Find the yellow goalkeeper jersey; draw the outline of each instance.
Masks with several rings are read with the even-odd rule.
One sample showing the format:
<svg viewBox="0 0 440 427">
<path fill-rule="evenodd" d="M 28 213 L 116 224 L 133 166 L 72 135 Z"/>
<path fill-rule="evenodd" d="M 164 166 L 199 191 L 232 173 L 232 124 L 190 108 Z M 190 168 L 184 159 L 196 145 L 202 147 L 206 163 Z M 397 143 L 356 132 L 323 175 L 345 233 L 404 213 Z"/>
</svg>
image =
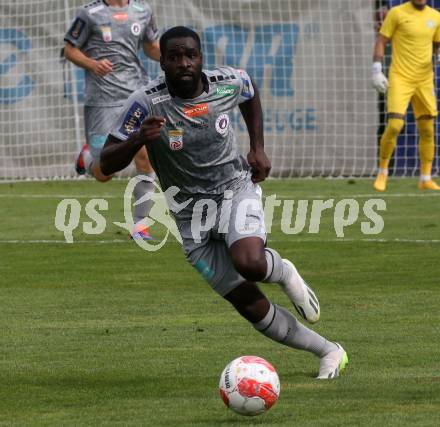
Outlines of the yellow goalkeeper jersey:
<svg viewBox="0 0 440 427">
<path fill-rule="evenodd" d="M 388 13 L 385 20 L 382 25 L 380 33 L 391 40 L 392 44 L 392 61 L 390 73 L 396 73 L 405 78 L 418 81 L 432 78 L 433 68 L 432 60 L 433 50 L 433 42 L 440 42 L 440 13 L 427 5 L 423 10 L 417 10 L 410 1 L 399 6 L 393 7 Z"/>
</svg>

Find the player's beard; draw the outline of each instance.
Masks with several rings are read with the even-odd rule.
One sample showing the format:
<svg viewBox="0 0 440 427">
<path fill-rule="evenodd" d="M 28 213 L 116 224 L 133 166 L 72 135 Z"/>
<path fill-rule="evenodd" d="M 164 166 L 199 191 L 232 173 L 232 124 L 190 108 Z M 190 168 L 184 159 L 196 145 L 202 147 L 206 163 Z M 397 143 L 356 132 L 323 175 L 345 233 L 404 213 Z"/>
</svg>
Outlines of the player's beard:
<svg viewBox="0 0 440 427">
<path fill-rule="evenodd" d="M 176 86 L 180 89 L 178 90 L 184 93 L 190 95 L 194 93 L 197 88 L 197 81 L 196 77 L 192 72 L 190 75 L 178 76 L 176 78 Z"/>
<path fill-rule="evenodd" d="M 201 81 L 201 74 L 202 68 L 201 66 L 193 71 L 189 72 L 183 72 L 176 75 L 170 78 L 169 74 L 166 77 L 169 83 L 170 82 L 172 87 L 179 97 L 184 98 L 193 98 L 197 93 L 200 81 Z"/>
<path fill-rule="evenodd" d="M 426 4 L 426 2 L 423 4 L 416 3 L 412 1 L 411 4 L 412 2 L 413 7 L 417 9 L 418 10 L 423 10 L 425 8 Z"/>
</svg>

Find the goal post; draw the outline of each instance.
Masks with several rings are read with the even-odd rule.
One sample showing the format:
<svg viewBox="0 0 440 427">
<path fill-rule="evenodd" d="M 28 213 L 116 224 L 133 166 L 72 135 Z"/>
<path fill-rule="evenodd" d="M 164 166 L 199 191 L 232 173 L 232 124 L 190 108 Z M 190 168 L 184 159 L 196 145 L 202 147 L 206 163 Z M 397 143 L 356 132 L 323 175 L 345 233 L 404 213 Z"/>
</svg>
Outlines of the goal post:
<svg viewBox="0 0 440 427">
<path fill-rule="evenodd" d="M 165 29 L 175 25 L 191 26 L 201 34 L 206 69 L 222 64 L 245 68 L 259 86 L 263 104 L 266 146 L 273 165 L 272 177 L 317 176 L 371 176 L 375 173 L 377 160 L 377 133 L 379 122 L 378 99 L 370 82 L 371 57 L 375 38 L 374 25 L 375 0 L 186 0 L 150 1 L 160 28 Z M 86 2 L 79 0 L 21 0 L 0 6 L 0 179 L 18 179 L 75 177 L 74 161 L 84 138 L 82 111 L 84 74 L 82 70 L 63 62 L 60 57 L 64 34 L 78 7 Z M 230 117 L 237 131 L 239 149 L 245 154 L 249 139 L 238 111 Z M 160 71 L 158 64 L 143 60 L 153 79 Z M 131 168 L 125 174 L 133 173 Z"/>
</svg>

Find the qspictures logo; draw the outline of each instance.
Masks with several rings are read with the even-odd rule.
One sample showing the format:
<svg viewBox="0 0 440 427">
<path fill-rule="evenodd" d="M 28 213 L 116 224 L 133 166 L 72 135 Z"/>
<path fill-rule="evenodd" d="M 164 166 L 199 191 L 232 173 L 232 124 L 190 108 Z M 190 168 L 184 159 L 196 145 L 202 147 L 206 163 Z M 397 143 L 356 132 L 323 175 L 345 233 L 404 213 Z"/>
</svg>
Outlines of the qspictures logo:
<svg viewBox="0 0 440 427">
<path fill-rule="evenodd" d="M 142 180 L 152 181 L 149 177 L 140 175 L 131 179 L 126 186 L 123 198 L 124 206 L 124 221 L 111 223 L 124 230 L 128 234 L 132 232 L 136 225 L 133 220 L 133 206 L 151 200 L 153 204 L 148 217 L 140 222 L 148 228 L 160 223 L 165 229 L 165 235 L 160 240 L 154 241 L 134 240 L 142 249 L 152 252 L 158 250 L 165 245 L 171 233 L 179 243 L 183 243 L 174 218 L 185 212 L 185 218 L 189 218 L 191 235 L 195 243 L 201 242 L 204 233 L 212 231 L 223 233 L 234 232 L 245 237 L 257 232 L 269 235 L 275 231 L 288 235 L 297 235 L 301 233 L 316 234 L 329 231 L 334 232 L 337 238 L 344 238 L 347 227 L 358 227 L 363 235 L 379 235 L 384 229 L 385 223 L 381 213 L 387 209 L 385 200 L 373 198 L 360 202 L 354 198 L 303 200 L 279 199 L 275 193 L 261 199 L 261 188 L 255 184 L 256 197 L 248 198 L 235 197 L 234 191 L 226 190 L 218 202 L 210 198 L 195 199 L 191 197 L 182 202 L 178 202 L 180 189 L 174 186 L 163 192 L 153 180 L 156 190 L 154 194 L 148 194 L 133 204 L 134 187 Z M 77 199 L 67 198 L 60 201 L 56 210 L 54 223 L 57 230 L 63 233 L 66 243 L 74 243 L 74 233 L 82 224 L 82 232 L 91 235 L 99 235 L 105 232 L 108 225 L 107 220 L 103 213 L 109 210 L 109 202 L 102 198 L 89 200 L 83 207 Z M 82 211 L 91 221 L 80 221 Z M 325 215 L 326 220 L 324 225 L 322 220 Z"/>
</svg>

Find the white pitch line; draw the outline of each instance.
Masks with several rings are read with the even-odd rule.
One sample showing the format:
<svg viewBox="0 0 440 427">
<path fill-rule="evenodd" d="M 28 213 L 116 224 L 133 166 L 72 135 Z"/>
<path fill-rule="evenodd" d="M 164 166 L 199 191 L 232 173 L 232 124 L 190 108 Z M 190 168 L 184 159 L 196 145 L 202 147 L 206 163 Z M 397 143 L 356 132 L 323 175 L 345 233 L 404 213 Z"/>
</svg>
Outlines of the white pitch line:
<svg viewBox="0 0 440 427">
<path fill-rule="evenodd" d="M 415 198 L 436 197 L 440 197 L 440 193 L 396 193 L 392 194 L 374 193 L 368 194 L 358 194 L 350 195 L 352 194 L 341 195 L 335 196 L 330 194 L 322 195 L 302 195 L 298 198 L 309 199 L 329 199 L 333 198 L 336 199 L 359 198 L 372 198 L 376 199 L 387 198 L 397 198 L 408 197 Z M 281 196 L 277 199 L 287 199 L 287 197 Z"/>
<path fill-rule="evenodd" d="M 104 199 L 108 198 L 109 199 L 123 198 L 123 194 L 119 195 L 120 196 L 114 195 L 83 195 L 85 194 L 79 195 L 74 194 L 72 195 L 67 195 L 61 194 L 57 195 L 31 194 L 0 194 L 0 198 L 18 198 L 51 199 L 70 199 L 74 198 L 79 199 L 98 199 L 96 198 Z"/>
<path fill-rule="evenodd" d="M 342 243 L 347 242 L 352 243 L 356 242 L 365 243 L 395 243 L 436 244 L 440 244 L 440 239 L 403 239 L 399 238 L 391 239 L 369 238 L 363 239 L 346 238 L 314 239 L 313 238 L 307 239 L 302 238 L 297 240 L 293 237 L 289 243 L 332 243 L 337 242 Z M 0 240 L 0 244 L 64 244 L 68 245 L 79 244 L 108 244 L 131 243 L 130 239 L 114 239 L 112 240 L 77 240 L 72 243 L 68 243 L 63 240 Z M 271 239 L 269 236 L 268 242 L 280 242 L 286 240 L 278 239 Z M 177 242 L 172 240 L 167 242 L 167 244 L 176 244 Z"/>
<path fill-rule="evenodd" d="M 0 244 L 65 244 L 69 245 L 76 244 L 102 244 L 125 243 L 130 243 L 130 241 L 127 237 L 127 239 L 102 240 L 83 240 L 73 241 L 73 243 L 69 243 L 64 240 L 0 240 Z"/>
<path fill-rule="evenodd" d="M 415 198 L 440 197 L 440 193 L 429 192 L 431 193 L 403 193 L 387 194 L 379 193 L 357 194 L 348 194 L 335 196 L 330 194 L 312 194 L 298 195 L 297 197 L 277 196 L 277 199 L 282 200 L 317 199 L 329 199 L 333 198 L 335 199 L 360 198 L 373 198 L 377 199 L 384 198 L 399 198 L 408 197 Z M 65 199 L 69 198 L 84 199 L 123 199 L 123 194 L 119 195 L 100 194 L 98 195 L 94 194 L 88 195 L 80 194 L 82 195 L 72 194 L 47 194 L 49 195 L 41 194 L 0 194 L 0 198 L 18 198 L 41 199 Z M 262 194 L 265 198 L 273 194 L 278 194 L 275 192 L 271 194 L 267 192 Z"/>
</svg>

